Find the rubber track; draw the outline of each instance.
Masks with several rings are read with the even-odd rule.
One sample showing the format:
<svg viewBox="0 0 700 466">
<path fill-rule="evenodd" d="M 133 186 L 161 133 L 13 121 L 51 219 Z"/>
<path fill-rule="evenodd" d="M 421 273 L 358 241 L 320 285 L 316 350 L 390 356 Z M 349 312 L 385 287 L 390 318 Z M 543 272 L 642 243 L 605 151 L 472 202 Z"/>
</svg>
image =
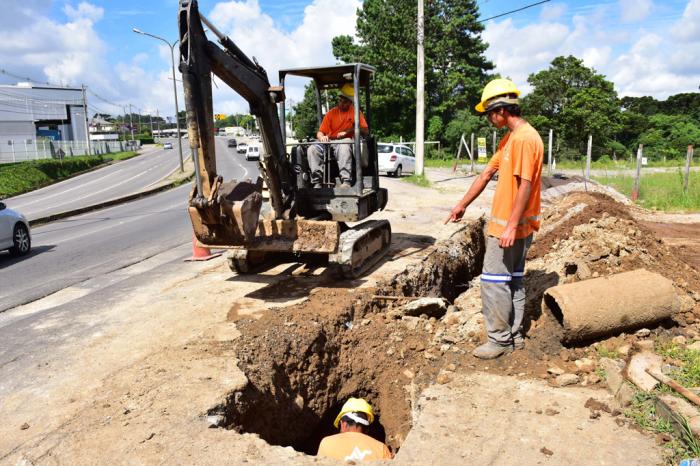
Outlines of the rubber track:
<svg viewBox="0 0 700 466">
<path fill-rule="evenodd" d="M 371 220 L 357 225 L 346 231 L 340 235 L 339 242 L 338 253 L 329 255 L 329 264 L 334 274 L 347 278 L 358 278 L 372 266 L 378 262 L 388 251 L 391 243 L 391 228 L 388 220 Z M 382 243 L 380 249 L 372 251 L 367 251 L 363 252 L 364 256 L 357 266 L 353 267 L 353 257 L 357 260 L 356 246 L 362 246 L 362 242 L 371 242 L 375 240 L 378 233 L 382 238 Z M 384 232 L 389 234 L 381 234 Z"/>
</svg>

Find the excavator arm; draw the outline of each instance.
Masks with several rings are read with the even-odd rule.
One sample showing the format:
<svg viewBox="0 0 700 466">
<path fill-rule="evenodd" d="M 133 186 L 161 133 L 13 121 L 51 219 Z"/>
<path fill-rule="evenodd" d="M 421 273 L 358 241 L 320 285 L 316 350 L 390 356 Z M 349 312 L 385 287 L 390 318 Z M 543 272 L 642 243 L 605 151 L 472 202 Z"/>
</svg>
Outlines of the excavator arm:
<svg viewBox="0 0 700 466">
<path fill-rule="evenodd" d="M 288 218 L 293 211 L 294 193 L 289 183 L 289 169 L 276 104 L 284 99 L 284 92 L 280 87 L 271 87 L 265 70 L 249 58 L 227 37 L 222 34 L 199 12 L 197 0 L 181 0 L 179 12 L 180 62 L 179 68 L 182 73 L 190 144 L 194 154 L 196 184 L 190 196 L 189 208 L 196 236 L 202 243 L 237 245 L 250 241 L 255 233 L 262 203 L 261 184 L 244 181 L 225 182 L 217 173 L 216 166 L 211 73 L 215 74 L 249 103 L 251 113 L 256 117 L 262 138 L 262 174 L 267 183 L 274 219 Z M 208 40 L 204 31 L 204 24 L 219 40 L 220 46 Z"/>
</svg>

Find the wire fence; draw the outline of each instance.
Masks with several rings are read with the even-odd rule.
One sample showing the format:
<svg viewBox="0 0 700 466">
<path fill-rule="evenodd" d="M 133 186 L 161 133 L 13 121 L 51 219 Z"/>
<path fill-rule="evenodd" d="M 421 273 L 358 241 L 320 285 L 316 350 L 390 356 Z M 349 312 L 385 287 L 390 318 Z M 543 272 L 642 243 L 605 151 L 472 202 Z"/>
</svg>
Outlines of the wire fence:
<svg viewBox="0 0 700 466">
<path fill-rule="evenodd" d="M 88 155 L 88 145 L 86 141 L 60 141 L 28 139 L 24 140 L 7 139 L 0 147 L 0 163 L 12 163 L 32 160 L 51 159 L 61 159 L 68 157 Z M 90 151 L 91 155 L 103 155 L 118 152 L 133 150 L 139 147 L 140 141 L 90 141 Z"/>
</svg>

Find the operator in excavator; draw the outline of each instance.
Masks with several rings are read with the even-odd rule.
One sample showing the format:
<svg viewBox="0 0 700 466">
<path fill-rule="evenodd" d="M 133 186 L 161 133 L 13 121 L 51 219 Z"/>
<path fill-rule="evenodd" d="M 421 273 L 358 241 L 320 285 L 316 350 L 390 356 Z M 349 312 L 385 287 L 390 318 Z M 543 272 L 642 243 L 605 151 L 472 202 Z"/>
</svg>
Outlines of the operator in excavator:
<svg viewBox="0 0 700 466">
<path fill-rule="evenodd" d="M 340 433 L 325 438 L 321 441 L 318 452 L 318 456 L 324 456 L 347 461 L 367 461 L 387 459 L 392 459 L 393 455 L 385 444 L 365 434 L 370 424 L 374 421 L 374 415 L 371 405 L 363 399 L 350 397 L 346 402 L 334 422 L 334 427 L 339 428 Z"/>
<path fill-rule="evenodd" d="M 353 103 L 354 89 L 352 83 L 346 83 L 341 87 L 338 104 L 325 114 L 317 134 L 318 141 L 323 142 L 335 141 L 330 147 L 338 163 L 339 172 L 342 188 L 350 188 L 352 183 L 352 169 L 353 151 L 352 144 L 354 133 L 354 107 Z M 314 188 L 322 188 L 323 176 L 323 157 L 324 149 L 322 144 L 315 144 L 310 146 L 307 152 L 308 161 L 311 174 L 311 181 Z M 365 138 L 368 134 L 368 126 L 361 111 L 360 114 L 360 133 Z"/>
</svg>

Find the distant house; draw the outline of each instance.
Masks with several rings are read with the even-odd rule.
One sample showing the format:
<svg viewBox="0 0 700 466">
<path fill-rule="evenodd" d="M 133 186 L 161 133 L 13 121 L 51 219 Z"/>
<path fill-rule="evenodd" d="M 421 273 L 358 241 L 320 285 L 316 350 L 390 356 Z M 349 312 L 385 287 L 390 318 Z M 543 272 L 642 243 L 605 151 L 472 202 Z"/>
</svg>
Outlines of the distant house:
<svg viewBox="0 0 700 466">
<path fill-rule="evenodd" d="M 119 138 L 117 125 L 98 116 L 96 116 L 90 119 L 89 125 L 90 139 L 94 141 L 105 140 L 118 140 Z"/>
</svg>

